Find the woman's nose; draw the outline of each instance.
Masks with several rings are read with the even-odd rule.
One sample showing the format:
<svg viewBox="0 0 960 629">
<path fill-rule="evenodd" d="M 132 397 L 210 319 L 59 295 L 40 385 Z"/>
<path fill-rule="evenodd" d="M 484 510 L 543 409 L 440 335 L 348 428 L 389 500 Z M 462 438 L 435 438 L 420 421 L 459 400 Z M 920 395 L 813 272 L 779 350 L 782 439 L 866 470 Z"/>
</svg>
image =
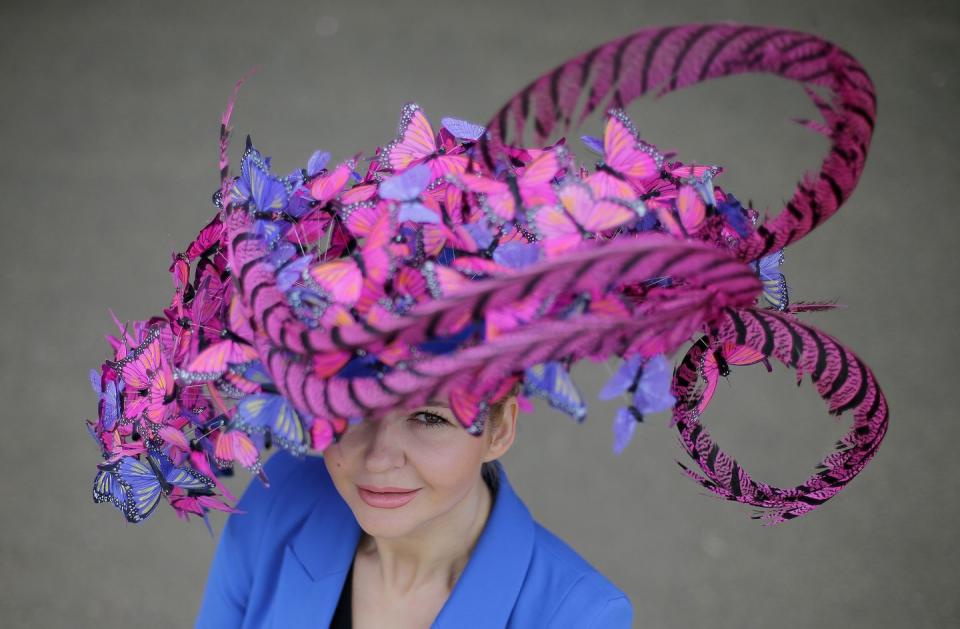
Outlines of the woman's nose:
<svg viewBox="0 0 960 629">
<path fill-rule="evenodd" d="M 365 465 L 368 472 L 373 473 L 379 473 L 403 466 L 405 462 L 405 455 L 398 441 L 395 431 L 396 420 L 391 417 L 375 420 L 365 420 L 370 422 L 368 429 L 368 442 L 365 454 Z"/>
</svg>

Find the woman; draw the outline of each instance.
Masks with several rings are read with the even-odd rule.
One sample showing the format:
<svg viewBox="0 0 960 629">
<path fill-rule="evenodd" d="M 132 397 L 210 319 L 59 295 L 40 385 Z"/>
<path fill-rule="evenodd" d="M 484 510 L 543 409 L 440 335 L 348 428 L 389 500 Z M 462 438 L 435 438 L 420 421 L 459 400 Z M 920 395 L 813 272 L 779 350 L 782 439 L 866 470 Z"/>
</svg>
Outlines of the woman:
<svg viewBox="0 0 960 629">
<path fill-rule="evenodd" d="M 496 461 L 514 442 L 518 398 L 504 394 L 513 381 L 581 421 L 587 412 L 567 369 L 581 359 L 624 361 L 600 395 L 627 398 L 613 420 L 614 451 L 623 451 L 645 414 L 671 408 L 683 448 L 703 473 L 680 467 L 714 495 L 758 507 L 769 525 L 796 519 L 825 503 L 862 470 L 886 433 L 889 409 L 875 379 L 862 360 L 831 337 L 796 319 L 799 313 L 832 307 L 820 302 L 791 304 L 780 267 L 783 247 L 805 236 L 837 210 L 858 181 L 874 125 L 875 95 L 867 74 L 848 53 L 805 33 L 721 24 L 645 29 L 574 58 L 519 91 L 485 127 L 449 118 L 437 134 L 417 104 L 404 105 L 396 138 L 379 149 L 365 177 L 350 159 L 328 170 L 329 155 L 317 150 L 303 169 L 279 177 L 248 138 L 238 178 L 230 177 L 228 139 L 235 92 L 221 121 L 219 212 L 171 266 L 176 289 L 169 310 L 108 338 L 115 354 L 91 380 L 100 398 L 98 422 L 89 427 L 103 454 L 93 483 L 93 500 L 114 505 L 129 522 L 144 522 L 164 497 L 182 518 L 233 510 L 220 496 L 213 468 L 237 464 L 259 472 L 261 447 L 268 442 L 298 455 L 312 448 L 325 458 L 301 461 L 282 454 L 267 465 L 273 489 L 250 488 L 221 540 L 198 622 L 200 626 L 384 626 L 625 626 L 632 613 L 626 597 L 560 541 L 533 522 Z M 718 167 L 672 161 L 642 137 L 621 107 L 659 84 L 668 92 L 712 77 L 767 70 L 803 83 L 825 120 L 803 123 L 831 138 L 832 148 L 817 177 L 806 178 L 782 213 L 760 224 L 758 213 L 712 183 Z M 756 481 L 711 439 L 701 420 L 718 381 L 734 367 L 766 362 L 770 357 L 811 378 L 833 415 L 852 411 L 854 426 L 808 480 L 790 489 Z M 583 138 L 603 158 L 593 173 L 575 164 L 565 143 L 542 147 L 551 132 L 598 109 L 610 95 L 602 138 Z M 538 149 L 517 148 L 532 112 Z M 666 358 L 693 337 L 697 338 L 673 372 Z M 833 92 L 832 105 L 806 84 Z M 575 112 L 580 92 L 589 95 L 582 115 Z M 365 418 L 346 431 L 346 418 Z"/>
<path fill-rule="evenodd" d="M 230 516 L 214 559 L 196 626 L 201 627 L 630 627 L 633 610 L 627 596 L 553 534 L 532 520 L 530 513 L 513 490 L 497 459 L 509 450 L 516 436 L 517 400 L 512 395 L 490 410 L 490 424 L 479 439 L 462 429 L 447 406 L 436 404 L 353 426 L 319 458 L 299 460 L 281 452 L 265 466 L 272 486 L 253 483 L 240 502 L 241 514 Z"/>
</svg>

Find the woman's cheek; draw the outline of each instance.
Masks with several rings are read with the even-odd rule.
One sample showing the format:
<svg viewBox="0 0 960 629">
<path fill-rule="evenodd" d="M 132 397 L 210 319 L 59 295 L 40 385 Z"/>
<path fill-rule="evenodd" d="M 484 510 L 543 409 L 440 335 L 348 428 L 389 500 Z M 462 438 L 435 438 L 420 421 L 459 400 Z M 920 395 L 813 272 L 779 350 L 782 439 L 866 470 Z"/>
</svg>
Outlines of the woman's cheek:
<svg viewBox="0 0 960 629">
<path fill-rule="evenodd" d="M 481 455 L 479 439 L 474 443 L 474 437 L 463 434 L 456 437 L 467 437 L 469 441 L 461 439 L 446 439 L 444 444 L 430 444 L 428 448 L 421 444 L 416 447 L 417 468 L 422 478 L 437 491 L 446 494 L 453 494 L 459 497 L 471 488 L 479 471 Z M 445 430 L 459 430 L 459 427 L 442 429 Z"/>
</svg>

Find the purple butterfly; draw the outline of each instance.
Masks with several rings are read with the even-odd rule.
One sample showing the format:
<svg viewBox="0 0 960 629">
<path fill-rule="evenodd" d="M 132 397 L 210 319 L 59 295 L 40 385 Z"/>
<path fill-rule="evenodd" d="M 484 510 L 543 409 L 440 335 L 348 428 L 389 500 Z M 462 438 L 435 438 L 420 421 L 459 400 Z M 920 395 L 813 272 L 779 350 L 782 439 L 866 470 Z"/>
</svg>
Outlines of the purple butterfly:
<svg viewBox="0 0 960 629">
<path fill-rule="evenodd" d="M 449 117 L 445 117 L 441 121 L 443 128 L 450 132 L 454 137 L 467 140 L 473 141 L 477 140 L 486 133 L 486 128 L 480 125 L 464 120 Z"/>
<path fill-rule="evenodd" d="M 107 431 L 113 430 L 120 415 L 122 403 L 123 380 L 119 381 L 110 378 L 104 383 L 101 372 L 91 368 L 90 375 L 90 382 L 94 391 L 99 397 L 100 402 L 99 406 L 100 426 Z"/>
<path fill-rule="evenodd" d="M 397 219 L 399 222 L 408 221 L 423 223 L 440 223 L 440 217 L 419 201 L 420 194 L 426 189 L 432 179 L 430 167 L 425 164 L 420 164 L 382 182 L 379 187 L 379 193 L 382 198 L 398 202 L 399 210 Z"/>
<path fill-rule="evenodd" d="M 314 177 L 324 170 L 331 156 L 332 155 L 328 152 L 317 150 L 310 157 L 307 164 L 306 173 L 308 177 Z"/>
<path fill-rule="evenodd" d="M 567 369 L 562 363 L 555 361 L 535 365 L 526 369 L 524 380 L 524 395 L 528 397 L 537 396 L 545 398 L 551 406 L 566 413 L 579 423 L 585 420 L 587 412 L 586 405 L 579 391 L 573 382 Z"/>
<path fill-rule="evenodd" d="M 635 355 L 625 361 L 600 392 L 599 399 L 608 400 L 624 393 L 630 394 L 630 405 L 618 409 L 613 424 L 614 439 L 613 452 L 618 455 L 626 448 L 633 436 L 637 424 L 643 421 L 644 414 L 666 410 L 672 408 L 676 401 L 670 391 L 672 372 L 671 366 L 664 355 L 660 354 L 644 362 L 640 355 Z"/>
<path fill-rule="evenodd" d="M 580 139 L 587 148 L 592 152 L 602 157 L 604 156 L 604 148 L 602 139 L 593 136 L 583 135 Z"/>
<path fill-rule="evenodd" d="M 299 281 L 303 278 L 303 274 L 311 265 L 315 261 L 312 255 L 306 255 L 284 263 L 283 266 L 278 268 L 277 275 L 277 286 L 280 290 L 285 292 L 289 290 Z"/>
<path fill-rule="evenodd" d="M 785 311 L 789 304 L 789 293 L 785 277 L 779 270 L 784 260 L 784 254 L 782 249 L 752 263 L 763 285 L 762 299 L 773 308 L 780 311 Z"/>
<path fill-rule="evenodd" d="M 717 210 L 729 226 L 742 238 L 746 238 L 751 233 L 750 224 L 741 204 L 732 194 L 726 193 L 726 199 L 717 205 Z"/>
<path fill-rule="evenodd" d="M 248 136 L 247 147 L 241 162 L 241 176 L 234 182 L 233 193 L 234 200 L 240 203 L 253 202 L 255 209 L 261 212 L 272 212 L 282 210 L 287 202 L 287 189 L 283 182 L 270 174 L 270 158 L 264 158 L 253 146 Z"/>
<path fill-rule="evenodd" d="M 542 250 L 538 243 L 523 243 L 514 241 L 498 246 L 493 254 L 493 260 L 500 265 L 515 269 L 520 269 L 532 265 L 540 260 Z"/>
</svg>

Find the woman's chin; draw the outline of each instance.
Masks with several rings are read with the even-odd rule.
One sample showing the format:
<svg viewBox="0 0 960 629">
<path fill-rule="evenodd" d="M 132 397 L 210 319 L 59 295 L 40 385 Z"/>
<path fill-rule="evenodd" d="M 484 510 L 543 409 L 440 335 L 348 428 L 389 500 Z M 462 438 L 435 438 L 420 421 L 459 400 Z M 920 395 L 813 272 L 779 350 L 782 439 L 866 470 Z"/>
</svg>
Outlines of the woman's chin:
<svg viewBox="0 0 960 629">
<path fill-rule="evenodd" d="M 354 513 L 358 523 L 363 531 L 370 536 L 383 539 L 403 537 L 412 531 L 416 526 L 416 522 L 408 514 L 398 513 L 399 509 L 384 513 L 380 510 L 373 509 L 364 505 L 360 510 Z"/>
</svg>

